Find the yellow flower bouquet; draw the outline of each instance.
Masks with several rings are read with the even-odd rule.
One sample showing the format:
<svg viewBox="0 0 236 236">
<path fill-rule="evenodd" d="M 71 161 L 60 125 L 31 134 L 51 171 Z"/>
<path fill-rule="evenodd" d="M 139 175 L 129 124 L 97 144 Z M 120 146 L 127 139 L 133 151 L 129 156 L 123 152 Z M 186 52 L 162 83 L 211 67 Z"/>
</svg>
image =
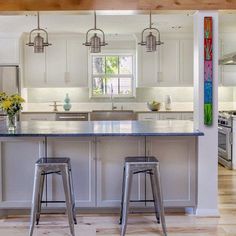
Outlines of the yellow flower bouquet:
<svg viewBox="0 0 236 236">
<path fill-rule="evenodd" d="M 15 119 L 16 121 L 16 115 L 19 111 L 23 109 L 22 104 L 22 103 L 26 101 L 19 95 L 18 94 L 8 95 L 4 92 L 0 93 L 0 109 L 1 109 L 7 114 L 8 128 L 10 130 L 14 130 L 16 125 Z"/>
</svg>

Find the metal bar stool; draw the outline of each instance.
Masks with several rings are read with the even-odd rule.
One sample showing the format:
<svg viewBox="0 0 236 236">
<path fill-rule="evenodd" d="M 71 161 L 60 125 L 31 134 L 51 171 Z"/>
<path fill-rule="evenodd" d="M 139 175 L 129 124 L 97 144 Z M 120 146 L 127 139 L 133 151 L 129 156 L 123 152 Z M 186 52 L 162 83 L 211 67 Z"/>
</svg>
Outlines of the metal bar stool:
<svg viewBox="0 0 236 236">
<path fill-rule="evenodd" d="M 35 164 L 35 171 L 34 182 L 33 193 L 31 213 L 31 222 L 29 235 L 31 236 L 33 235 L 34 225 L 39 223 L 40 216 L 41 210 L 41 203 L 56 203 L 61 202 L 59 203 L 65 202 L 68 214 L 69 223 L 71 235 L 75 236 L 74 228 L 74 224 L 77 224 L 76 218 L 75 205 L 75 201 L 73 188 L 72 175 L 70 160 L 69 158 L 40 158 Z M 45 176 L 50 174 L 61 174 L 62 178 L 66 201 L 46 201 L 42 201 L 43 191 Z"/>
<path fill-rule="evenodd" d="M 130 196 L 132 182 L 132 178 L 134 174 L 142 173 L 146 173 L 150 175 L 151 184 L 153 196 L 153 200 L 156 214 L 157 222 L 160 223 L 159 214 L 160 213 L 161 222 L 162 226 L 163 234 L 167 236 L 167 233 L 165 219 L 163 203 L 163 198 L 161 189 L 160 176 L 159 165 L 159 161 L 155 157 L 151 156 L 149 157 L 126 157 L 125 162 L 123 176 L 122 194 L 121 207 L 120 219 L 121 229 L 121 236 L 125 236 L 127 225 L 128 212 L 129 208 Z M 136 201 L 131 201 L 134 202 Z"/>
</svg>

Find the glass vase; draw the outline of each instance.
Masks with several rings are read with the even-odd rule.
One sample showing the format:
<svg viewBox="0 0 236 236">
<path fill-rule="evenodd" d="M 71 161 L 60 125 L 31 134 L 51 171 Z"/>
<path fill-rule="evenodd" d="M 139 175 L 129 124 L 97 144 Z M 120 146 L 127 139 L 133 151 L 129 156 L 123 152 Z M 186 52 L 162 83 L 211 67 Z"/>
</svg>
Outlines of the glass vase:
<svg viewBox="0 0 236 236">
<path fill-rule="evenodd" d="M 15 115 L 7 115 L 7 127 L 8 131 L 12 131 L 11 132 L 16 130 L 17 116 Z"/>
</svg>

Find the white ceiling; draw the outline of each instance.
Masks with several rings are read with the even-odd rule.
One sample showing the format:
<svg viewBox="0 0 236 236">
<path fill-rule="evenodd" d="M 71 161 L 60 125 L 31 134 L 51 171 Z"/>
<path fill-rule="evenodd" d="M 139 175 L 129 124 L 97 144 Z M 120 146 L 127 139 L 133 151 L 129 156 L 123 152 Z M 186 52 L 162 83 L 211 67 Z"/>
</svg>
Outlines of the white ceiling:
<svg viewBox="0 0 236 236">
<path fill-rule="evenodd" d="M 48 30 L 48 32 L 69 32 L 71 33 L 76 32 L 85 33 L 88 29 L 93 27 L 93 13 L 85 14 L 72 13 L 68 12 L 68 13 L 62 12 L 64 13 L 41 13 L 40 18 L 40 26 Z M 139 33 L 145 28 L 149 26 L 149 18 L 148 14 L 130 15 L 130 12 L 121 13 L 113 15 L 99 13 L 97 17 L 97 27 L 103 29 L 105 33 L 112 34 L 122 34 Z M 157 14 L 153 15 L 153 26 L 158 28 L 162 32 L 192 32 L 193 26 L 193 18 L 191 12 L 180 12 L 182 13 L 168 14 Z M 0 15 L 0 33 L 16 33 L 27 32 L 36 27 L 36 14 L 30 14 L 28 15 Z"/>
</svg>

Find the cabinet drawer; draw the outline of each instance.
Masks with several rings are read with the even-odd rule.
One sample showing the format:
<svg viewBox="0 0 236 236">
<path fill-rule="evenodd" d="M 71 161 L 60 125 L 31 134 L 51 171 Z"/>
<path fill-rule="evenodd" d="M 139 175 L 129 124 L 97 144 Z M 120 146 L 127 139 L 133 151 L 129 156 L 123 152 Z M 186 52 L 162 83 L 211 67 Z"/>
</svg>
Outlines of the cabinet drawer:
<svg viewBox="0 0 236 236">
<path fill-rule="evenodd" d="M 170 113 L 166 112 L 168 113 L 161 113 L 160 116 L 160 120 L 181 120 L 181 118 L 182 120 L 181 113 Z"/>
<path fill-rule="evenodd" d="M 138 120 L 157 120 L 159 116 L 158 114 L 154 113 L 139 113 L 138 116 Z"/>
<path fill-rule="evenodd" d="M 182 120 L 189 120 L 193 121 L 194 117 L 193 118 L 193 113 L 182 113 Z"/>
<path fill-rule="evenodd" d="M 55 120 L 55 115 L 54 113 L 50 114 L 46 113 L 23 113 L 25 114 L 21 114 L 21 121 L 44 121 L 42 120 L 49 121 L 55 121 L 56 119 Z"/>
</svg>

